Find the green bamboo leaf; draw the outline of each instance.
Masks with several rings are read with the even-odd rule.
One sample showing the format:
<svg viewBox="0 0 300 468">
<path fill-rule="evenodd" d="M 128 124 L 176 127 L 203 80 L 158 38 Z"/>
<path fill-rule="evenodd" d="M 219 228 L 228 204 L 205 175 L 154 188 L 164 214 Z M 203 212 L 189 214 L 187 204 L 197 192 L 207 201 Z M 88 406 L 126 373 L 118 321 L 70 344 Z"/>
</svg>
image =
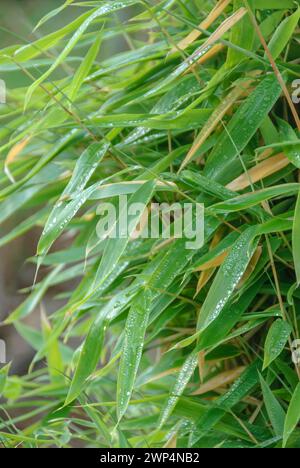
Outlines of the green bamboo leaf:
<svg viewBox="0 0 300 468">
<path fill-rule="evenodd" d="M 215 320 L 216 320 L 229 300 L 232 294 L 242 277 L 256 249 L 258 243 L 258 239 L 255 240 L 256 232 L 256 227 L 250 227 L 243 233 L 234 244 L 228 256 L 221 267 L 207 295 L 199 315 L 197 327 L 198 331 L 202 332 Z"/>
<path fill-rule="evenodd" d="M 63 382 L 64 380 L 63 376 L 64 366 L 59 346 L 58 340 L 53 340 L 49 346 L 47 346 L 47 351 L 46 355 L 47 359 L 49 375 L 52 382 Z M 42 328 L 42 335 L 45 342 L 47 342 L 52 333 L 52 328 L 50 323 L 45 313 L 42 308 L 41 318 Z"/>
<path fill-rule="evenodd" d="M 284 429 L 283 442 L 283 446 L 284 448 L 287 444 L 289 438 L 295 429 L 300 419 L 300 385 L 299 383 L 293 394 L 293 396 L 289 406 L 285 421 Z"/>
<path fill-rule="evenodd" d="M 299 188 L 299 184 L 295 183 L 289 184 L 284 184 L 244 194 L 231 199 L 225 202 L 221 202 L 210 207 L 209 210 L 216 213 L 233 212 L 242 210 L 250 208 L 263 202 L 269 200 L 273 198 L 280 197 L 286 195 L 292 195 L 298 192 Z"/>
<path fill-rule="evenodd" d="M 256 386 L 259 380 L 259 366 L 258 361 L 254 361 L 254 363 L 249 366 L 225 394 L 217 399 L 212 407 L 206 411 L 204 415 L 199 418 L 196 423 L 197 431 L 192 435 L 190 443 L 193 446 L 222 419 L 226 412 L 231 410 L 236 405 L 245 397 L 252 388 Z"/>
<path fill-rule="evenodd" d="M 151 296 L 149 291 L 146 290 L 139 293 L 134 299 L 127 318 L 125 329 L 124 341 L 119 368 L 117 387 L 117 408 L 118 418 L 119 422 L 124 415 L 129 404 L 135 381 L 143 350 L 146 329 L 147 327 L 150 309 L 151 300 Z"/>
<path fill-rule="evenodd" d="M 149 176 L 144 178 L 146 179 L 137 180 L 130 182 L 123 182 L 111 184 L 105 184 L 96 188 L 89 197 L 90 200 L 99 200 L 118 196 L 123 195 L 131 195 L 135 193 L 146 181 L 153 178 L 156 174 L 152 171 L 146 174 Z M 169 183 L 164 184 L 163 182 L 159 183 L 159 181 L 156 185 L 156 192 L 161 191 L 176 191 L 177 188 L 175 184 Z"/>
<path fill-rule="evenodd" d="M 293 234 L 292 238 L 293 242 L 292 241 L 293 247 L 293 255 L 295 270 L 298 285 L 299 287 L 300 281 L 300 247 L 299 243 L 300 235 L 300 191 L 297 198 L 297 200 L 295 210 L 293 226 Z"/>
<path fill-rule="evenodd" d="M 266 369 L 282 352 L 287 343 L 288 340 L 291 334 L 292 330 L 291 326 L 285 321 L 280 319 L 275 321 L 271 327 L 268 333 L 265 344 L 264 351 L 264 364 L 263 368 Z"/>
<path fill-rule="evenodd" d="M 245 292 L 239 300 L 235 301 L 229 301 L 228 305 L 225 306 L 217 319 L 210 324 L 202 333 L 197 333 L 195 334 L 198 339 L 198 342 L 196 347 L 197 351 L 204 350 L 221 342 L 235 326 L 241 318 L 253 300 L 259 288 L 259 284 L 256 283 Z"/>
<path fill-rule="evenodd" d="M 134 127 L 142 127 L 150 129 L 167 130 L 175 130 L 184 129 L 185 131 L 198 128 L 206 122 L 211 113 L 211 109 L 194 109 L 183 112 L 185 113 L 179 111 L 166 114 L 152 116 L 151 114 L 115 114 L 96 117 L 92 120 L 96 125 L 103 128 Z"/>
<path fill-rule="evenodd" d="M 11 363 L 8 364 L 4 366 L 0 369 L 0 396 L 2 396 L 7 380 L 9 371 L 11 366 Z"/>
<path fill-rule="evenodd" d="M 300 17 L 300 8 L 298 8 L 296 12 L 284 19 L 275 32 L 270 41 L 268 45 L 270 51 L 275 61 L 285 48 L 290 40 L 299 21 Z"/>
<path fill-rule="evenodd" d="M 275 433 L 277 436 L 282 437 L 284 429 L 284 423 L 286 415 L 283 409 L 277 400 L 266 381 L 265 381 L 260 374 L 260 379 L 263 395 L 264 401 L 267 411 L 270 420 Z"/>
<path fill-rule="evenodd" d="M 300 167 L 300 141 L 296 132 L 290 125 L 290 124 L 281 119 L 278 119 L 278 123 L 279 127 L 281 140 L 284 142 L 287 142 L 287 144 L 282 144 L 282 149 L 285 154 L 295 166 L 299 169 Z"/>
<path fill-rule="evenodd" d="M 91 144 L 82 154 L 78 160 L 71 178 L 67 186 L 49 216 L 38 244 L 37 251 L 37 255 L 45 256 L 53 243 L 59 236 L 87 199 L 94 189 L 89 189 L 83 193 L 83 190 L 108 150 L 109 146 L 108 142 Z M 75 200 L 67 201 L 72 196 Z"/>
<path fill-rule="evenodd" d="M 166 403 L 160 415 L 159 422 L 159 426 L 160 428 L 164 425 L 174 409 L 176 405 L 186 386 L 190 380 L 195 370 L 198 363 L 197 353 L 191 353 L 185 361 L 181 369 L 174 385 Z"/>
<path fill-rule="evenodd" d="M 230 182 L 231 176 L 228 168 L 231 162 L 236 158 L 249 142 L 277 101 L 282 91 L 275 74 L 271 74 L 262 80 L 256 88 L 236 112 L 227 126 L 223 131 L 209 157 L 204 173 L 207 177 L 215 179 L 224 183 Z"/>
<path fill-rule="evenodd" d="M 109 322 L 109 319 L 100 313 L 91 326 L 81 350 L 78 363 L 64 404 L 66 406 L 76 399 L 84 390 L 87 383 L 88 379 L 95 370 L 100 358 L 105 336 L 106 329 Z"/>
<path fill-rule="evenodd" d="M 199 85 L 197 80 L 193 77 L 188 76 L 183 79 L 164 95 L 161 97 L 151 110 L 151 114 L 166 114 L 169 112 L 175 111 L 179 108 L 195 94 L 199 91 Z M 143 127 L 139 127 L 135 129 L 125 138 L 124 143 L 126 145 L 131 143 L 142 137 L 149 133 L 150 129 Z"/>
<path fill-rule="evenodd" d="M 128 212 L 127 224 L 130 228 L 130 232 L 124 233 L 123 237 L 115 238 L 110 238 L 106 246 L 95 278 L 93 288 L 96 284 L 99 286 L 107 279 L 123 254 L 131 236 L 137 225 L 142 214 L 139 210 L 137 213 L 130 215 Z M 116 233 L 121 233 L 121 223 L 126 210 L 132 205 L 138 203 L 143 204 L 145 208 L 152 196 L 155 186 L 155 181 L 151 180 L 142 185 L 128 200 L 128 206 L 124 206 L 119 214 L 119 217 L 111 227 L 111 230 L 116 229 Z"/>
<path fill-rule="evenodd" d="M 92 45 L 77 71 L 67 92 L 69 98 L 72 103 L 75 100 L 79 90 L 85 79 L 88 75 L 98 54 L 102 41 L 102 33 L 95 41 Z"/>
<path fill-rule="evenodd" d="M 254 28 L 249 20 L 249 16 L 247 15 L 233 27 L 229 39 L 231 44 L 235 44 L 244 48 L 248 50 L 252 50 L 254 42 L 255 34 Z M 232 48 L 229 48 L 227 54 L 226 67 L 232 68 L 242 60 L 246 58 L 243 53 Z M 234 12 L 236 11 L 241 7 L 245 5 L 243 0 L 234 0 L 233 5 Z"/>
</svg>

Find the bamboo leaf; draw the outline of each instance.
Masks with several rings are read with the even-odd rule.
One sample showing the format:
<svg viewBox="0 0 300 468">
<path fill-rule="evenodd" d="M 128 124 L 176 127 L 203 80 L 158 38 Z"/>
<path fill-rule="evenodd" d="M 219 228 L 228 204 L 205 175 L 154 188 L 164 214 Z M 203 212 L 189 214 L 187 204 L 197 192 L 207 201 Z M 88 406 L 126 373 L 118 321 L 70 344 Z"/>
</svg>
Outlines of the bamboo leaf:
<svg viewBox="0 0 300 468">
<path fill-rule="evenodd" d="M 299 421 L 300 417 L 300 385 L 299 383 L 293 394 L 293 396 L 289 406 L 285 421 L 284 430 L 283 442 L 283 446 L 284 448 L 287 444 L 289 438 L 292 434 L 296 427 Z"/>
<path fill-rule="evenodd" d="M 71 102 L 75 100 L 79 90 L 85 79 L 88 75 L 91 69 L 99 51 L 101 45 L 102 39 L 102 35 L 100 35 L 95 41 L 90 48 L 85 58 L 78 69 L 75 75 L 68 91 L 68 95 Z"/>
<path fill-rule="evenodd" d="M 204 174 L 208 177 L 224 182 L 230 182 L 230 174 L 228 174 L 228 167 L 231 161 L 234 160 L 249 142 L 268 114 L 280 96 L 282 91 L 277 79 L 274 75 L 269 75 L 263 79 L 234 115 L 228 125 L 223 131 L 209 157 Z"/>
<path fill-rule="evenodd" d="M 110 238 L 104 251 L 95 279 L 94 284 L 101 285 L 108 277 L 117 264 L 127 245 L 130 237 L 138 223 L 142 214 L 141 212 L 137 212 L 131 215 L 128 212 L 127 224 L 131 227 L 131 231 L 126 234 L 124 232 L 123 237 Z M 122 207 L 118 218 L 115 223 L 111 226 L 111 230 L 116 229 L 116 233 L 121 233 L 121 223 L 126 210 L 134 204 L 140 203 L 146 206 L 151 198 L 152 197 L 155 185 L 155 181 L 150 180 L 141 186 L 128 200 L 128 206 Z"/>
<path fill-rule="evenodd" d="M 290 40 L 299 21 L 300 17 L 300 8 L 297 8 L 296 12 L 284 19 L 275 32 L 270 41 L 268 45 L 270 51 L 275 61 L 285 48 Z"/>
<path fill-rule="evenodd" d="M 263 393 L 264 400 L 268 415 L 275 433 L 277 436 L 282 437 L 283 435 L 285 417 L 286 417 L 285 413 L 281 406 L 274 395 L 266 381 L 260 376 L 261 385 Z"/>
<path fill-rule="evenodd" d="M 53 243 L 62 232 L 84 203 L 93 190 L 88 189 L 82 196 L 82 192 L 89 180 L 109 148 L 109 143 L 94 143 L 84 151 L 78 160 L 70 181 L 63 193 L 50 214 L 38 244 L 37 251 L 38 255 L 44 256 L 47 252 Z M 76 199 L 69 202 L 65 201 L 71 196 Z M 80 200 L 77 199 L 80 194 Z"/>
<path fill-rule="evenodd" d="M 258 240 L 254 241 L 256 233 L 255 228 L 248 228 L 239 238 L 232 247 L 231 251 L 221 267 L 211 287 L 201 310 L 198 320 L 197 327 L 198 331 L 202 332 L 215 320 L 216 320 L 229 300 L 232 294 L 242 277 L 257 247 Z"/>
<path fill-rule="evenodd" d="M 143 350 L 144 339 L 150 311 L 150 302 L 151 296 L 148 290 L 139 293 L 134 299 L 127 318 L 125 329 L 125 333 L 118 376 L 117 391 L 117 408 L 118 418 L 119 422 L 124 415 L 127 409 L 130 400 L 134 385 Z"/>
<path fill-rule="evenodd" d="M 290 325 L 286 322 L 282 320 L 276 320 L 271 327 L 267 336 L 264 349 L 265 352 L 264 357 L 264 370 L 280 355 L 284 348 L 288 340 L 292 330 Z"/>
<path fill-rule="evenodd" d="M 8 364 L 4 366 L 0 369 L 0 395 L 2 396 L 7 380 L 9 371 L 11 366 L 11 363 Z"/>
<path fill-rule="evenodd" d="M 100 356 L 104 342 L 105 333 L 109 320 L 101 314 L 99 315 L 92 324 L 90 328 L 82 348 L 73 378 L 65 402 L 65 406 L 69 405 L 73 401 L 82 393 L 87 383 L 88 379 L 95 370 L 100 358 Z"/>
<path fill-rule="evenodd" d="M 294 217 L 293 228 L 293 255 L 295 270 L 297 281 L 298 287 L 300 283 L 300 249 L 299 245 L 300 233 L 300 195 L 299 193 L 297 200 Z"/>
</svg>

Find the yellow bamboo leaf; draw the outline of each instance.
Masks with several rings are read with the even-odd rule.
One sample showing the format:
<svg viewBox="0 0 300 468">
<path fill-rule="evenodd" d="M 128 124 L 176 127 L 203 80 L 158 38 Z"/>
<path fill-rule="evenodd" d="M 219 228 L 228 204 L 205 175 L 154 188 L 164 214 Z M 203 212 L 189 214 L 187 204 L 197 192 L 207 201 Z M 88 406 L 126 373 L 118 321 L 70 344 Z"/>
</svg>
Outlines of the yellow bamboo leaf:
<svg viewBox="0 0 300 468">
<path fill-rule="evenodd" d="M 226 47 L 222 44 L 216 44 L 209 50 L 197 60 L 197 61 L 186 73 L 185 71 L 185 75 L 192 72 L 194 68 L 197 64 L 202 64 L 216 55 L 222 50 Z"/>
<path fill-rule="evenodd" d="M 195 295 L 196 297 L 201 290 L 207 283 L 213 275 L 216 268 L 212 268 L 201 272 L 198 282 Z M 213 238 L 210 245 L 210 250 L 212 250 L 221 240 L 223 236 L 224 230 L 222 226 L 216 233 Z"/>
<path fill-rule="evenodd" d="M 242 7 L 234 13 L 229 17 L 225 19 L 221 25 L 217 28 L 215 32 L 211 34 L 211 35 L 203 45 L 203 47 L 207 47 L 212 45 L 220 39 L 221 39 L 224 34 L 228 31 L 244 17 L 247 13 L 247 12 L 246 8 Z"/>
<path fill-rule="evenodd" d="M 262 247 L 260 246 L 259 245 L 251 259 L 249 264 L 245 272 L 238 285 L 238 288 L 241 288 L 245 283 L 249 277 L 250 277 L 254 270 L 261 256 L 262 252 Z"/>
<path fill-rule="evenodd" d="M 195 29 L 188 34 L 183 40 L 179 42 L 177 46 L 172 49 L 172 53 L 179 49 L 184 50 L 197 39 L 202 35 L 201 29 L 206 31 L 216 19 L 222 14 L 225 9 L 231 2 L 231 0 L 220 0 L 217 4 L 209 14 L 206 19 L 199 24 L 199 29 Z"/>
<path fill-rule="evenodd" d="M 169 448 L 169 449 L 173 448 L 177 448 L 177 433 L 175 433 L 175 435 L 174 433 L 166 443 L 164 446 L 164 448 Z"/>
<path fill-rule="evenodd" d="M 222 36 L 244 17 L 247 12 L 246 8 L 241 8 L 235 12 L 235 13 L 225 20 L 209 38 L 204 42 L 202 46 L 197 49 L 193 54 L 186 59 L 188 66 L 185 72 L 193 67 L 200 57 L 204 56 L 212 47 L 216 42 L 222 38 Z"/>
<path fill-rule="evenodd" d="M 229 371 L 226 371 L 219 374 L 200 386 L 199 389 L 194 392 L 193 391 L 193 395 L 201 395 L 217 389 L 220 387 L 227 385 L 236 380 L 242 373 L 245 369 L 245 368 L 246 367 L 242 366 Z"/>
<path fill-rule="evenodd" d="M 214 258 L 215 259 L 210 260 L 197 268 L 195 271 L 205 271 L 209 270 L 213 268 L 219 267 L 224 261 L 228 255 L 228 250 L 223 252 Z"/>
<path fill-rule="evenodd" d="M 248 80 L 242 84 L 240 84 L 233 89 L 224 99 L 212 114 L 196 139 L 192 147 L 185 158 L 180 167 L 179 172 L 189 163 L 196 153 L 206 140 L 211 134 L 220 122 L 224 116 L 236 101 L 244 92 L 247 88 L 253 81 Z"/>
<path fill-rule="evenodd" d="M 31 136 L 30 136 L 23 139 L 12 147 L 7 156 L 5 162 L 4 166 L 4 170 L 9 179 L 13 182 L 15 182 L 13 177 L 9 170 L 9 166 L 23 150 L 27 145 L 31 139 Z"/>
<path fill-rule="evenodd" d="M 213 275 L 215 270 L 216 269 L 211 269 L 209 270 L 208 270 L 201 272 L 197 285 L 195 296 L 199 294 L 199 293 L 208 282 Z"/>
<path fill-rule="evenodd" d="M 286 156 L 282 152 L 258 164 L 252 168 L 247 171 L 247 173 L 243 174 L 228 184 L 226 187 L 227 188 L 233 191 L 239 191 L 244 189 L 248 187 L 252 184 L 257 182 L 279 171 L 287 166 L 290 162 Z"/>
</svg>

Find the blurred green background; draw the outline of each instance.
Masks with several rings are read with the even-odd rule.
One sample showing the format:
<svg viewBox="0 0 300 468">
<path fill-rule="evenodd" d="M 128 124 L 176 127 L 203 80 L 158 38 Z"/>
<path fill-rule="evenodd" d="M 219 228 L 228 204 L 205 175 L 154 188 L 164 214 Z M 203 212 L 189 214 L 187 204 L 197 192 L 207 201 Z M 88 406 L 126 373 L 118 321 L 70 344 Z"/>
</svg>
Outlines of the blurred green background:
<svg viewBox="0 0 300 468">
<path fill-rule="evenodd" d="M 50 11 L 63 4 L 64 0 L 0 0 L 0 32 L 1 48 L 11 45 L 18 44 L 23 45 L 38 38 L 46 32 L 50 32 L 54 29 L 61 27 L 73 19 L 78 13 L 78 9 L 69 8 L 58 15 L 52 20 L 42 26 L 41 30 L 33 31 L 35 26 L 42 17 Z M 0 249 L 0 322 L 26 297 L 19 291 L 32 285 L 35 269 L 34 265 L 25 261 L 29 257 L 35 255 L 38 238 L 41 230 L 36 229 L 18 239 L 8 246 Z M 5 339 L 7 346 L 7 360 L 13 360 L 13 370 L 21 374 L 26 370 L 32 356 L 33 350 L 19 337 L 14 328 L 5 326 L 0 328 L 0 338 Z M 21 70 L 16 72 L 5 73 L 0 66 L 0 79 L 4 79 L 8 89 L 25 85 L 29 82 Z M 17 221 L 14 216 L 0 227 L 1 233 L 7 232 Z M 50 312 L 53 307 L 53 292 L 45 296 L 45 306 Z M 32 325 L 36 326 L 40 319 L 40 311 L 36 310 L 30 319 Z"/>
<path fill-rule="evenodd" d="M 63 0 L 0 0 L 0 24 L 1 28 L 0 32 L 1 48 L 11 44 L 28 40 L 39 37 L 39 32 L 32 33 L 34 27 L 37 23 L 45 14 L 63 4 Z M 66 20 L 66 16 L 70 18 L 71 9 L 68 9 L 68 13 L 64 12 L 55 17 L 55 23 L 56 27 L 64 24 Z M 50 23 L 43 25 L 43 31 L 51 30 L 51 26 Z"/>
</svg>

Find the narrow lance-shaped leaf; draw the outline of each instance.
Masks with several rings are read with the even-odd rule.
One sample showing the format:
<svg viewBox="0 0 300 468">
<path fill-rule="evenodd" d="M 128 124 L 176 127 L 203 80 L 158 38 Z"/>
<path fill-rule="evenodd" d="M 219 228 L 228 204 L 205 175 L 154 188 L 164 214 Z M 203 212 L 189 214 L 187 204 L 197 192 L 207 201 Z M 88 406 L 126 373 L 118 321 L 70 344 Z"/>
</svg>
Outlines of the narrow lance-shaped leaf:
<svg viewBox="0 0 300 468">
<path fill-rule="evenodd" d="M 276 60 L 287 45 L 290 40 L 299 21 L 300 17 L 300 6 L 296 11 L 296 12 L 284 19 L 276 30 L 269 43 L 268 46 L 274 60 Z"/>
<path fill-rule="evenodd" d="M 109 147 L 109 142 L 91 144 L 81 155 L 76 164 L 72 177 L 49 216 L 38 244 L 37 250 L 37 254 L 44 256 L 50 248 L 53 243 L 62 232 L 70 221 L 75 215 L 85 200 L 83 194 L 78 201 L 76 198 L 80 195 L 102 159 L 105 155 Z M 72 196 L 75 200 L 67 200 Z M 85 192 L 88 196 L 89 191 Z"/>
<path fill-rule="evenodd" d="M 283 442 L 283 446 L 284 448 L 287 444 L 289 438 L 292 434 L 296 427 L 300 419 L 300 382 L 294 392 L 292 399 L 289 406 L 285 421 L 284 430 Z"/>
<path fill-rule="evenodd" d="M 102 41 L 102 35 L 100 35 L 95 41 L 92 45 L 83 61 L 77 71 L 75 75 L 68 91 L 68 96 L 71 101 L 74 101 L 80 88 L 84 81 L 84 80 L 88 75 L 91 69 L 99 51 L 100 46 Z"/>
<path fill-rule="evenodd" d="M 293 229 L 292 243 L 293 247 L 293 255 L 295 270 L 296 277 L 298 285 L 300 284 L 300 191 L 297 198 L 297 199 L 294 216 Z"/>
<path fill-rule="evenodd" d="M 146 97 L 152 96 L 164 89 L 167 85 L 171 84 L 174 80 L 192 67 L 201 57 L 207 53 L 214 44 L 222 38 L 225 33 L 229 30 L 244 17 L 247 12 L 245 8 L 240 8 L 231 16 L 227 18 L 193 54 L 182 62 L 171 74 L 161 82 L 146 93 Z"/>
<path fill-rule="evenodd" d="M 170 130 L 179 130 L 183 128 L 186 130 L 195 129 L 204 124 L 211 113 L 211 109 L 192 109 L 184 112 L 180 111 L 167 113 L 162 115 L 158 114 L 154 116 L 151 114 L 114 114 L 97 116 L 91 120 L 99 127 L 103 128 L 133 127 L 142 126 L 149 129 Z"/>
<path fill-rule="evenodd" d="M 105 281 L 117 264 L 127 245 L 131 236 L 135 229 L 138 223 L 140 218 L 143 214 L 141 210 L 137 210 L 132 214 L 130 214 L 130 207 L 135 205 L 137 206 L 143 204 L 144 208 L 145 209 L 153 194 L 155 186 L 155 181 L 151 180 L 144 184 L 129 198 L 128 203 L 124 204 L 121 208 L 118 219 L 110 227 L 111 234 L 115 229 L 116 237 L 109 238 L 102 257 L 96 276 L 93 287 L 97 284 L 99 286 Z M 124 234 L 122 227 L 126 214 L 127 216 L 127 232 Z"/>
<path fill-rule="evenodd" d="M 264 369 L 266 369 L 282 352 L 287 343 L 292 331 L 292 329 L 288 322 L 280 319 L 273 323 L 268 333 L 265 344 L 264 351 L 265 352 L 264 357 Z"/>
<path fill-rule="evenodd" d="M 63 374 L 64 366 L 59 346 L 58 340 L 53 340 L 49 346 L 47 346 L 47 351 L 46 355 L 47 359 L 49 375 L 52 381 L 55 382 L 64 381 Z M 52 328 L 47 317 L 45 313 L 42 308 L 41 320 L 42 324 L 42 333 L 44 341 L 47 342 L 49 337 L 52 332 Z"/>
<path fill-rule="evenodd" d="M 66 398 L 65 405 L 69 404 L 79 396 L 84 389 L 88 379 L 95 370 L 98 363 L 103 346 L 106 328 L 109 322 L 107 318 L 100 313 L 91 326 L 82 348 L 77 366 Z"/>
<path fill-rule="evenodd" d="M 272 391 L 266 381 L 260 376 L 261 385 L 263 394 L 264 401 L 269 418 L 275 433 L 277 436 L 282 437 L 283 435 L 285 417 L 285 413 L 282 407 L 274 395 Z"/>
<path fill-rule="evenodd" d="M 263 122 L 270 111 L 280 96 L 282 90 L 275 75 L 271 74 L 262 80 L 256 88 L 236 112 L 227 126 L 223 131 L 218 141 L 209 157 L 204 173 L 208 177 L 215 179 L 224 183 L 230 182 L 231 178 L 230 172 L 228 172 L 228 166 L 238 155 L 245 147 Z"/>
<path fill-rule="evenodd" d="M 229 40 L 231 44 L 243 45 L 242 47 L 247 50 L 252 50 L 255 36 L 255 32 L 253 26 L 249 20 L 249 16 L 247 15 L 236 25 L 232 29 Z M 229 47 L 227 55 L 226 66 L 231 69 L 235 67 L 239 62 L 246 58 L 242 52 L 235 49 Z M 239 8 L 246 5 L 243 0 L 234 0 L 233 7 L 235 11 Z"/>
<path fill-rule="evenodd" d="M 234 212 L 250 208 L 263 202 L 274 198 L 286 195 L 292 195 L 298 192 L 299 188 L 299 184 L 295 183 L 291 183 L 272 187 L 247 193 L 233 198 L 225 202 L 221 202 L 214 205 L 208 208 L 208 210 L 217 213 L 226 213 Z"/>
<path fill-rule="evenodd" d="M 24 45 L 18 48 L 14 51 L 14 55 L 15 59 L 19 62 L 25 62 L 39 55 L 53 47 L 58 44 L 60 40 L 77 29 L 89 16 L 90 12 L 89 11 L 84 13 L 73 21 L 62 28 L 51 33 L 47 35 L 41 37 L 32 43 Z"/>
<path fill-rule="evenodd" d="M 9 364 L 8 364 L 4 366 L 0 369 L 0 396 L 1 396 L 4 390 L 7 380 L 9 371 L 11 364 L 10 362 Z"/>
<path fill-rule="evenodd" d="M 162 411 L 160 415 L 159 422 L 159 427 L 162 427 L 164 425 L 174 409 L 176 405 L 186 386 L 190 380 L 197 366 L 198 362 L 198 357 L 197 353 L 193 352 L 188 357 L 185 361 L 181 369 L 174 385 L 168 398 L 167 402 Z"/>
<path fill-rule="evenodd" d="M 192 435 L 190 443 L 194 445 L 214 427 L 222 418 L 226 412 L 232 410 L 233 407 L 239 403 L 258 382 L 259 380 L 259 366 L 258 361 L 254 361 L 254 363 L 248 367 L 226 393 L 215 401 L 212 408 L 211 408 L 201 417 L 200 417 L 196 423 L 196 432 Z"/>
<path fill-rule="evenodd" d="M 286 156 L 294 166 L 300 169 L 300 140 L 296 132 L 289 123 L 281 119 L 277 119 L 280 133 L 280 139 L 284 142 L 291 142 L 291 146 L 283 143 L 282 146 L 283 151 Z"/>
<path fill-rule="evenodd" d="M 197 329 L 201 332 L 211 324 L 218 317 L 225 306 L 228 302 L 232 294 L 242 277 L 256 249 L 258 243 L 258 239 L 255 240 L 256 232 L 256 227 L 250 227 L 240 236 L 233 246 L 228 256 L 221 267 L 208 293 L 200 312 L 198 320 Z"/>
<path fill-rule="evenodd" d="M 146 329 L 148 322 L 151 299 L 151 295 L 149 290 L 146 290 L 139 293 L 134 299 L 127 318 L 125 329 L 124 343 L 122 351 L 119 369 L 117 387 L 117 406 L 118 420 L 120 420 L 125 413 L 130 400 L 134 385 L 143 350 Z"/>
</svg>

